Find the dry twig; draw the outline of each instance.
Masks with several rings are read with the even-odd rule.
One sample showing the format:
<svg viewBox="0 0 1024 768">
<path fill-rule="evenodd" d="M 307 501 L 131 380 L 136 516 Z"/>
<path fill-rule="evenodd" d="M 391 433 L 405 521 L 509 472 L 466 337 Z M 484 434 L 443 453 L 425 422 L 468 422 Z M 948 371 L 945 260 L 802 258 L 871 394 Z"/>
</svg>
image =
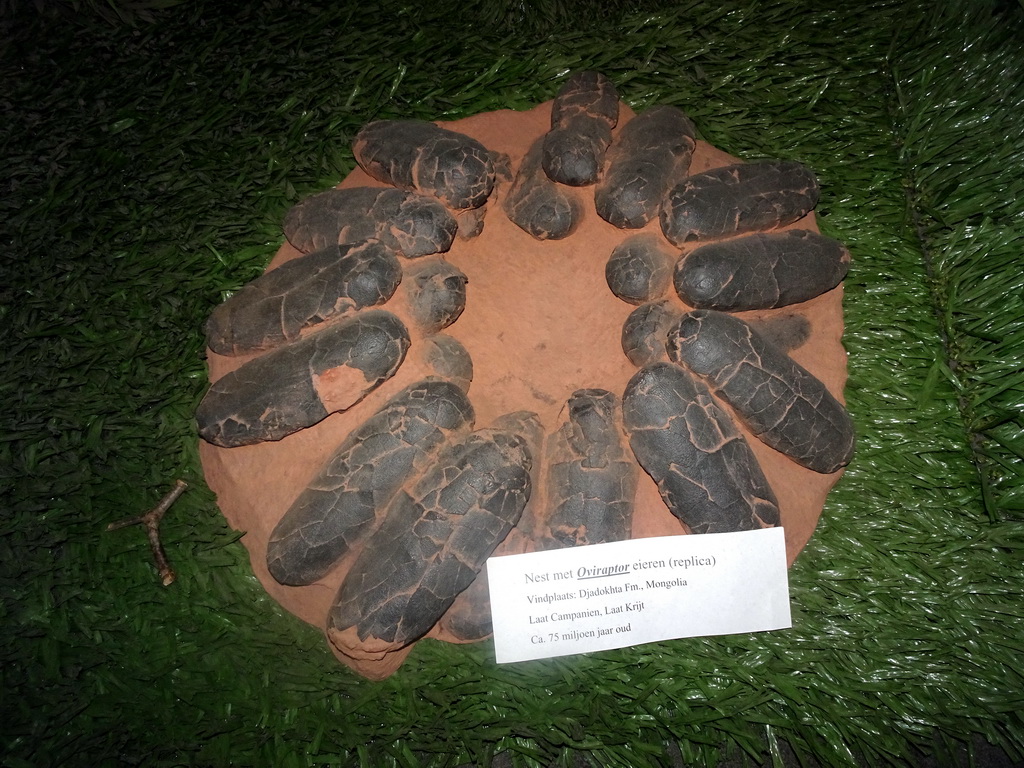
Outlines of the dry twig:
<svg viewBox="0 0 1024 768">
<path fill-rule="evenodd" d="M 170 565 L 159 537 L 159 525 L 160 521 L 169 508 L 188 486 L 185 481 L 178 479 L 173 489 L 163 497 L 156 507 L 141 515 L 109 524 L 105 530 L 110 531 L 137 524 L 141 524 L 145 526 L 150 544 L 163 585 L 168 587 L 175 579 L 175 574 Z"/>
</svg>

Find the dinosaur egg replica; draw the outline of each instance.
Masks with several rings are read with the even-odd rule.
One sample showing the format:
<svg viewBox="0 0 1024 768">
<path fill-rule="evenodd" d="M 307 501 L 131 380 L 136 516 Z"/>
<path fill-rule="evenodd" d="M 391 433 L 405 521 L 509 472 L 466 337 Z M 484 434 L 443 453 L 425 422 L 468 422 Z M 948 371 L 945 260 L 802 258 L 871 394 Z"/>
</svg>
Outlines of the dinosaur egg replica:
<svg viewBox="0 0 1024 768">
<path fill-rule="evenodd" d="M 420 638 L 474 643 L 491 633 L 484 561 L 497 555 L 653 536 L 735 531 L 782 525 L 791 563 L 812 535 L 826 497 L 852 456 L 855 432 L 841 401 L 847 373 L 842 338 L 842 283 L 851 257 L 843 245 L 819 234 L 813 217 L 819 189 L 812 171 L 788 159 L 743 163 L 698 139 L 688 116 L 672 106 L 655 106 L 635 115 L 619 98 L 611 82 L 596 72 L 572 75 L 553 101 L 524 112 L 498 111 L 447 123 L 384 120 L 367 124 L 352 143 L 358 166 L 338 187 L 300 201 L 285 217 L 285 242 L 265 273 L 214 310 L 207 327 L 211 387 L 197 412 L 204 472 L 230 525 L 242 531 L 257 577 L 284 608 L 323 630 L 336 657 L 367 678 L 391 675 Z"/>
</svg>

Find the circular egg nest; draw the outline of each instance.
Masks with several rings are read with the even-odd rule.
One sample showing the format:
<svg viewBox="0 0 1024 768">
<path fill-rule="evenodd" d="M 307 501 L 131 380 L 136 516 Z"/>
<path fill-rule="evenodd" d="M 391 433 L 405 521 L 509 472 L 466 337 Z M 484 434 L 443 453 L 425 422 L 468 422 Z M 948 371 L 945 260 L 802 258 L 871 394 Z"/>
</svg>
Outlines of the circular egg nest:
<svg viewBox="0 0 1024 768">
<path fill-rule="evenodd" d="M 840 244 L 819 235 L 813 212 L 818 187 L 810 170 L 787 160 L 745 164 L 694 137 L 692 123 L 675 107 L 654 107 L 635 116 L 601 75 L 583 72 L 571 77 L 555 99 L 526 112 L 498 111 L 447 123 L 384 121 L 368 124 L 352 145 L 360 165 L 337 189 L 299 203 L 285 221 L 287 240 L 262 276 L 215 310 L 208 328 L 211 389 L 198 411 L 204 472 L 230 525 L 242 531 L 258 579 L 287 610 L 324 630 L 335 656 L 368 678 L 393 673 L 419 638 L 469 643 L 489 635 L 488 591 L 481 567 L 488 556 L 641 537 L 741 530 L 782 524 L 791 563 L 812 535 L 827 494 L 851 457 L 854 433 L 840 401 L 846 377 L 841 283 L 850 255 Z"/>
</svg>

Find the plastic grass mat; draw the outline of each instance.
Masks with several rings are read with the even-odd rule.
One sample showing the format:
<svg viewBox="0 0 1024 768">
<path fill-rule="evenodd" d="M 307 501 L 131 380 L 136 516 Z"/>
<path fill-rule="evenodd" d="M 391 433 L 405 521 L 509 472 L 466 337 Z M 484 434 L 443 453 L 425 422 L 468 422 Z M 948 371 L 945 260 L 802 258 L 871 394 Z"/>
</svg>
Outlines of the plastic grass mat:
<svg viewBox="0 0 1024 768">
<path fill-rule="evenodd" d="M 1024 229 L 1024 9 L 1007 2 L 809 4 L 790 0 L 647 3 L 545 0 L 462 6 L 453 2 L 268 3 L 235 9 L 143 2 L 145 15 L 90 16 L 88 4 L 3 4 L 0 256 L 0 617 L 0 764 L 12 767 L 51 765 L 609 765 L 915 765 L 925 754 L 961 762 L 991 744 L 1019 761 L 1024 753 L 1023 601 L 1024 501 L 1024 271 L 1020 266 Z M 317 631 L 286 615 L 265 597 L 200 475 L 192 414 L 205 388 L 202 324 L 221 298 L 256 276 L 279 244 L 282 214 L 300 197 L 333 184 L 354 167 L 348 144 L 360 126 L 377 117 L 455 118 L 499 108 L 525 108 L 552 97 L 567 72 L 585 67 L 607 73 L 633 108 L 675 103 L 690 114 L 705 140 L 743 158 L 786 157 L 809 164 L 823 183 L 820 226 L 849 245 L 855 260 L 846 284 L 848 403 L 858 428 L 859 453 L 828 501 L 819 530 L 790 573 L 794 627 L 782 632 L 666 642 L 619 651 L 497 667 L 488 643 L 468 648 L 423 642 L 397 674 L 383 683 L 365 683 L 334 662 Z M 106 524 L 150 509 L 180 476 L 191 485 L 163 520 L 160 532 L 178 580 L 161 587 L 141 528 L 105 532 Z"/>
</svg>

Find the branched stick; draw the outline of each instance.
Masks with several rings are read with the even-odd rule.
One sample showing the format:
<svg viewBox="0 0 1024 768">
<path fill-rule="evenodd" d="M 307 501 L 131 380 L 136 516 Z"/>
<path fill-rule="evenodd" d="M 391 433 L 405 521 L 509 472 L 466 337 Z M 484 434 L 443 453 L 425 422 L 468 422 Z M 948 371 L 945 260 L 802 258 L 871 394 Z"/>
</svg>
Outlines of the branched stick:
<svg viewBox="0 0 1024 768">
<path fill-rule="evenodd" d="M 188 486 L 185 481 L 178 479 L 173 489 L 163 497 L 156 507 L 141 515 L 108 524 L 106 530 L 111 531 L 133 525 L 140 524 L 145 526 L 152 551 L 163 585 L 168 587 L 175 579 L 175 574 L 170 565 L 159 537 L 159 525 L 160 521 L 169 508 Z"/>
</svg>

